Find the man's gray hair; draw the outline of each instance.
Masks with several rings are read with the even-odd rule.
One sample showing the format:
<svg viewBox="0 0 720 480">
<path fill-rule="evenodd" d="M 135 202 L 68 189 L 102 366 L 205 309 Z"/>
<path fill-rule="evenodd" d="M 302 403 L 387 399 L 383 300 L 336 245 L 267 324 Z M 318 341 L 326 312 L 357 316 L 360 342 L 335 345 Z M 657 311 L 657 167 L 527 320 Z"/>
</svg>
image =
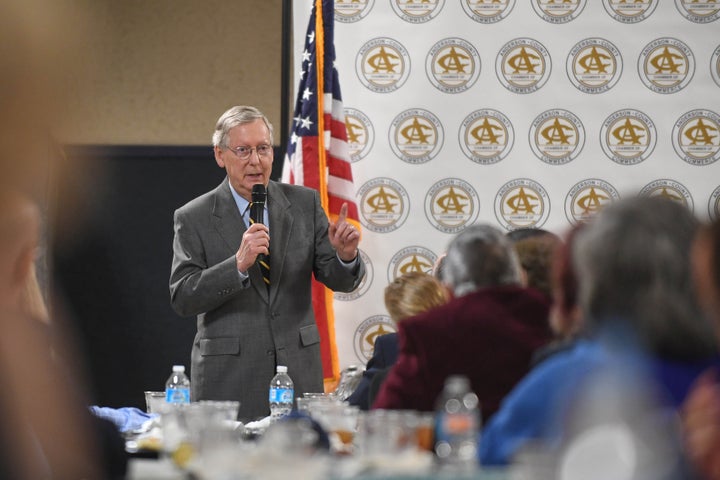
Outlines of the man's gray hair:
<svg viewBox="0 0 720 480">
<path fill-rule="evenodd" d="M 699 225 L 697 220 L 685 206 L 667 199 L 639 197 L 619 201 L 605 208 L 578 236 L 573 249 L 573 259 L 578 273 L 580 301 L 586 323 L 590 329 L 612 322 L 621 322 L 630 327 L 653 353 L 680 359 L 702 357 L 716 350 L 712 326 L 704 319 L 694 294 L 689 254 L 694 236 Z"/>
<path fill-rule="evenodd" d="M 216 124 L 215 130 L 213 134 L 212 141 L 214 147 L 227 147 L 227 137 L 231 129 L 239 125 L 250 123 L 258 119 L 262 119 L 269 130 L 271 146 L 273 143 L 273 128 L 266 116 L 256 108 L 251 106 L 233 106 L 221 115 Z"/>
<path fill-rule="evenodd" d="M 484 287 L 500 285 L 520 285 L 521 279 L 521 272 L 518 257 L 512 245 L 503 232 L 496 228 L 489 225 L 475 225 L 469 227 L 455 237 L 450 243 L 444 263 L 444 277 L 456 297 L 462 296 Z"/>
</svg>

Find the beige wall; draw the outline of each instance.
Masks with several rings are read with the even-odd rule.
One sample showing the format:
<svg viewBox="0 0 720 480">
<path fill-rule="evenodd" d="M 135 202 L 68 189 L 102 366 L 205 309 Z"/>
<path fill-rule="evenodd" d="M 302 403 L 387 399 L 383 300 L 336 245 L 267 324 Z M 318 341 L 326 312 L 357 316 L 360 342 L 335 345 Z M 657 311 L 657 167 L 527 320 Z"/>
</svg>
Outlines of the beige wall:
<svg viewBox="0 0 720 480">
<path fill-rule="evenodd" d="M 84 45 L 75 55 L 83 67 L 74 71 L 67 92 L 70 101 L 67 119 L 58 129 L 58 136 L 63 143 L 126 145 L 209 145 L 215 120 L 225 109 L 236 104 L 252 104 L 264 111 L 277 129 L 275 141 L 279 143 L 281 91 L 281 28 L 282 0 L 72 0 L 86 11 L 90 20 L 89 33 L 84 36 Z"/>
</svg>

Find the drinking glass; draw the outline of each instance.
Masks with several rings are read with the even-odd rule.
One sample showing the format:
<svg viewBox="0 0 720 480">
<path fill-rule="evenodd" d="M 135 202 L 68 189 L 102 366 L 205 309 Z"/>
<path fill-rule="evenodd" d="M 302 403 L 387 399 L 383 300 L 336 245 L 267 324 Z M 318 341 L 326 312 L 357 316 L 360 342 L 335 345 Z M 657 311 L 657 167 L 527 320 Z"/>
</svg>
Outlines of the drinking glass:
<svg viewBox="0 0 720 480">
<path fill-rule="evenodd" d="M 162 405 L 165 404 L 166 393 L 163 391 L 145 391 L 146 409 L 147 413 L 153 414 L 151 413 L 159 414 L 161 411 Z"/>
</svg>

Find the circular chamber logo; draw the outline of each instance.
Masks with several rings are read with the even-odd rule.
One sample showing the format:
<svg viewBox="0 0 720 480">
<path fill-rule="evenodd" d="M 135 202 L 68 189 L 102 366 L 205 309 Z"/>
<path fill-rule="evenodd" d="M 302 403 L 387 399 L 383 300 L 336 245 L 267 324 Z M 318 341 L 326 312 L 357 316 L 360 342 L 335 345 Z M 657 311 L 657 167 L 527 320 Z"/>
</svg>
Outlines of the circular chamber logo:
<svg viewBox="0 0 720 480">
<path fill-rule="evenodd" d="M 570 22 L 579 16 L 586 4 L 586 0 L 565 0 L 561 2 L 557 2 L 554 0 L 532 0 L 532 5 L 535 11 L 541 18 L 547 22 L 557 24 Z"/>
<path fill-rule="evenodd" d="M 421 2 L 416 2 L 413 0 L 391 0 L 390 3 L 395 13 L 406 22 L 415 24 L 428 22 L 437 16 L 444 6 L 445 0 L 424 0 Z"/>
<path fill-rule="evenodd" d="M 364 113 L 359 110 L 351 108 L 344 108 L 345 118 L 345 123 L 347 134 L 347 140 L 351 162 L 356 162 L 366 157 L 372 148 L 374 141 L 374 130 L 373 125 L 369 118 Z"/>
<path fill-rule="evenodd" d="M 488 165 L 496 163 L 504 159 L 512 149 L 514 142 L 514 132 L 513 127 L 508 118 L 500 112 L 490 109 L 481 109 L 473 112 L 463 119 L 459 132 L 459 143 L 464 154 L 473 162 L 483 165 Z"/>
<path fill-rule="evenodd" d="M 410 57 L 405 47 L 395 40 L 388 38 L 376 38 L 369 41 L 362 46 L 356 57 L 356 71 L 360 81 L 364 86 L 376 93 L 388 93 L 399 89 L 406 81 L 410 72 Z"/>
<path fill-rule="evenodd" d="M 638 70 L 642 81 L 645 86 L 656 93 L 667 94 L 676 93 L 689 84 L 694 74 L 695 64 L 694 55 L 687 45 L 677 39 L 669 38 L 661 38 L 653 41 L 643 49 L 638 60 Z"/>
<path fill-rule="evenodd" d="M 711 57 L 710 68 L 712 77 L 716 84 L 720 87 L 720 45 L 714 51 Z"/>
<path fill-rule="evenodd" d="M 514 230 L 519 228 L 540 227 L 546 222 L 550 212 L 550 200 L 546 191 L 540 184 L 532 180 L 524 178 L 519 178 L 508 182 L 500 188 L 495 197 L 495 215 L 500 224 L 508 230 Z"/>
<path fill-rule="evenodd" d="M 554 109 L 542 113 L 534 120 L 530 128 L 529 137 L 531 147 L 536 156 L 545 163 L 552 165 L 561 165 L 566 164 L 575 159 L 584 146 L 585 136 L 584 128 L 578 117 L 566 110 Z"/>
<path fill-rule="evenodd" d="M 603 4 L 608 14 L 614 19 L 619 22 L 629 24 L 640 22 L 650 17 L 658 5 L 659 0 L 636 0 L 629 2 L 626 0 L 603 0 Z"/>
<path fill-rule="evenodd" d="M 695 23 L 703 24 L 712 22 L 720 18 L 720 3 L 716 0 L 675 0 L 675 4 L 680 13 L 687 19 Z"/>
<path fill-rule="evenodd" d="M 711 193 L 708 205 L 708 210 L 709 216 L 712 221 L 716 221 L 720 220 L 720 186 L 719 186 Z"/>
<path fill-rule="evenodd" d="M 481 62 L 479 54 L 473 45 L 466 41 L 459 38 L 447 38 L 436 43 L 429 52 L 426 59 L 426 73 L 431 83 L 438 89 L 446 93 L 459 93 L 468 89 L 475 83 L 479 76 L 481 68 Z"/>
<path fill-rule="evenodd" d="M 394 118 L 389 130 L 389 142 L 394 154 L 407 163 L 416 164 L 424 163 L 433 159 L 441 149 L 444 141 L 444 131 L 439 119 L 433 114 L 426 110 L 416 108 L 406 110 Z"/>
<path fill-rule="evenodd" d="M 357 196 L 360 200 L 361 223 L 371 231 L 379 233 L 387 233 L 398 229 L 406 221 L 410 207 L 409 198 L 406 189 L 393 179 L 381 177 L 367 181 L 359 190 Z"/>
<path fill-rule="evenodd" d="M 600 143 L 605 154 L 616 163 L 623 165 L 636 165 L 648 158 L 655 148 L 657 137 L 656 128 L 651 118 L 638 110 L 625 109 L 612 113 L 603 123 L 600 134 Z"/>
<path fill-rule="evenodd" d="M 516 0 L 494 0 L 489 2 L 474 0 L 461 0 L 461 4 L 464 11 L 470 18 L 477 22 L 485 24 L 495 23 L 500 21 L 508 16 L 514 7 Z"/>
<path fill-rule="evenodd" d="M 499 51 L 496 61 L 496 74 L 500 82 L 511 92 L 522 94 L 531 93 L 541 88 L 549 79 L 551 71 L 551 58 L 546 48 L 540 43 L 535 40 L 527 38 L 519 38 L 506 43 Z"/>
<path fill-rule="evenodd" d="M 675 151 L 684 161 L 692 165 L 700 166 L 712 164 L 720 158 L 720 114 L 707 110 L 698 109 L 686 113 L 677 120 L 673 128 L 672 138 Z"/>
<path fill-rule="evenodd" d="M 364 295 L 369 289 L 372 284 L 374 277 L 374 270 L 372 262 L 369 256 L 362 250 L 358 249 L 360 257 L 365 266 L 366 274 L 356 289 L 350 292 L 334 292 L 334 300 L 345 301 L 352 301 Z"/>
<path fill-rule="evenodd" d="M 619 80 L 622 72 L 623 64 L 620 52 L 615 45 L 608 41 L 600 38 L 590 38 L 581 41 L 574 46 L 567 58 L 566 67 L 568 77 L 573 85 L 582 92 L 592 94 L 602 93 L 612 88 Z"/>
<path fill-rule="evenodd" d="M 427 273 L 431 273 L 434 264 L 437 259 L 437 255 L 430 250 L 426 248 L 418 246 L 410 246 L 402 249 L 393 255 L 389 263 L 387 272 L 388 282 L 391 282 L 398 277 L 411 272 Z"/>
<path fill-rule="evenodd" d="M 397 328 L 394 322 L 386 315 L 374 315 L 364 320 L 355 330 L 353 344 L 357 358 L 365 364 L 372 356 L 376 337 L 386 334 L 396 332 Z"/>
<path fill-rule="evenodd" d="M 570 190 L 566 196 L 565 203 L 565 213 L 569 222 L 574 225 L 585 222 L 594 216 L 607 205 L 620 198 L 616 189 L 606 181 L 598 179 L 586 179 L 574 185 Z"/>
<path fill-rule="evenodd" d="M 345 23 L 354 23 L 366 17 L 372 9 L 374 4 L 374 0 L 336 0 L 334 6 L 334 17 L 338 22 Z"/>
<path fill-rule="evenodd" d="M 430 188 L 425 197 L 425 213 L 428 220 L 436 229 L 444 233 L 457 233 L 463 230 L 466 226 L 474 223 L 479 214 L 480 207 L 478 195 L 474 188 L 466 181 L 455 178 L 446 178 L 437 182 Z"/>
<path fill-rule="evenodd" d="M 670 200 L 678 202 L 686 206 L 690 211 L 694 210 L 693 200 L 688 189 L 683 185 L 675 180 L 667 179 L 659 179 L 650 183 L 643 187 L 639 194 L 641 196 L 653 197 L 657 196 L 666 198 Z"/>
</svg>

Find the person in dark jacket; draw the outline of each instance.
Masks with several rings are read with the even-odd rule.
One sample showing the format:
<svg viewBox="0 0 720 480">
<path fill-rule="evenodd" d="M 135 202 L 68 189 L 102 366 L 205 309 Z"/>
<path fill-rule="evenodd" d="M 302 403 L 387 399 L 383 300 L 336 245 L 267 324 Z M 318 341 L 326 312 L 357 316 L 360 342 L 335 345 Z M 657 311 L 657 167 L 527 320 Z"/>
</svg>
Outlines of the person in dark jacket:
<svg viewBox="0 0 720 480">
<path fill-rule="evenodd" d="M 420 272 L 411 272 L 395 278 L 385 289 L 384 296 L 385 306 L 392 320 L 397 324 L 406 319 L 444 304 L 448 301 L 448 293 L 444 286 L 432 275 Z M 374 378 L 379 372 L 387 369 L 396 363 L 398 352 L 397 333 L 393 332 L 376 337 L 372 357 L 368 362 L 362 379 L 353 393 L 347 400 L 351 405 L 357 405 L 363 410 L 368 410 L 370 402 L 370 387 Z"/>
<path fill-rule="evenodd" d="M 371 408 L 432 410 L 448 376 L 458 374 L 467 376 L 480 401 L 483 419 L 489 418 L 497 409 L 502 399 L 529 369 L 533 352 L 551 339 L 548 323 L 549 302 L 544 294 L 521 286 L 521 267 L 513 246 L 501 231 L 489 225 L 476 225 L 468 228 L 453 239 L 448 248 L 445 263 L 444 276 L 454 298 L 446 304 L 401 322 L 398 329 L 400 352 L 398 360 L 385 380 Z"/>
</svg>

